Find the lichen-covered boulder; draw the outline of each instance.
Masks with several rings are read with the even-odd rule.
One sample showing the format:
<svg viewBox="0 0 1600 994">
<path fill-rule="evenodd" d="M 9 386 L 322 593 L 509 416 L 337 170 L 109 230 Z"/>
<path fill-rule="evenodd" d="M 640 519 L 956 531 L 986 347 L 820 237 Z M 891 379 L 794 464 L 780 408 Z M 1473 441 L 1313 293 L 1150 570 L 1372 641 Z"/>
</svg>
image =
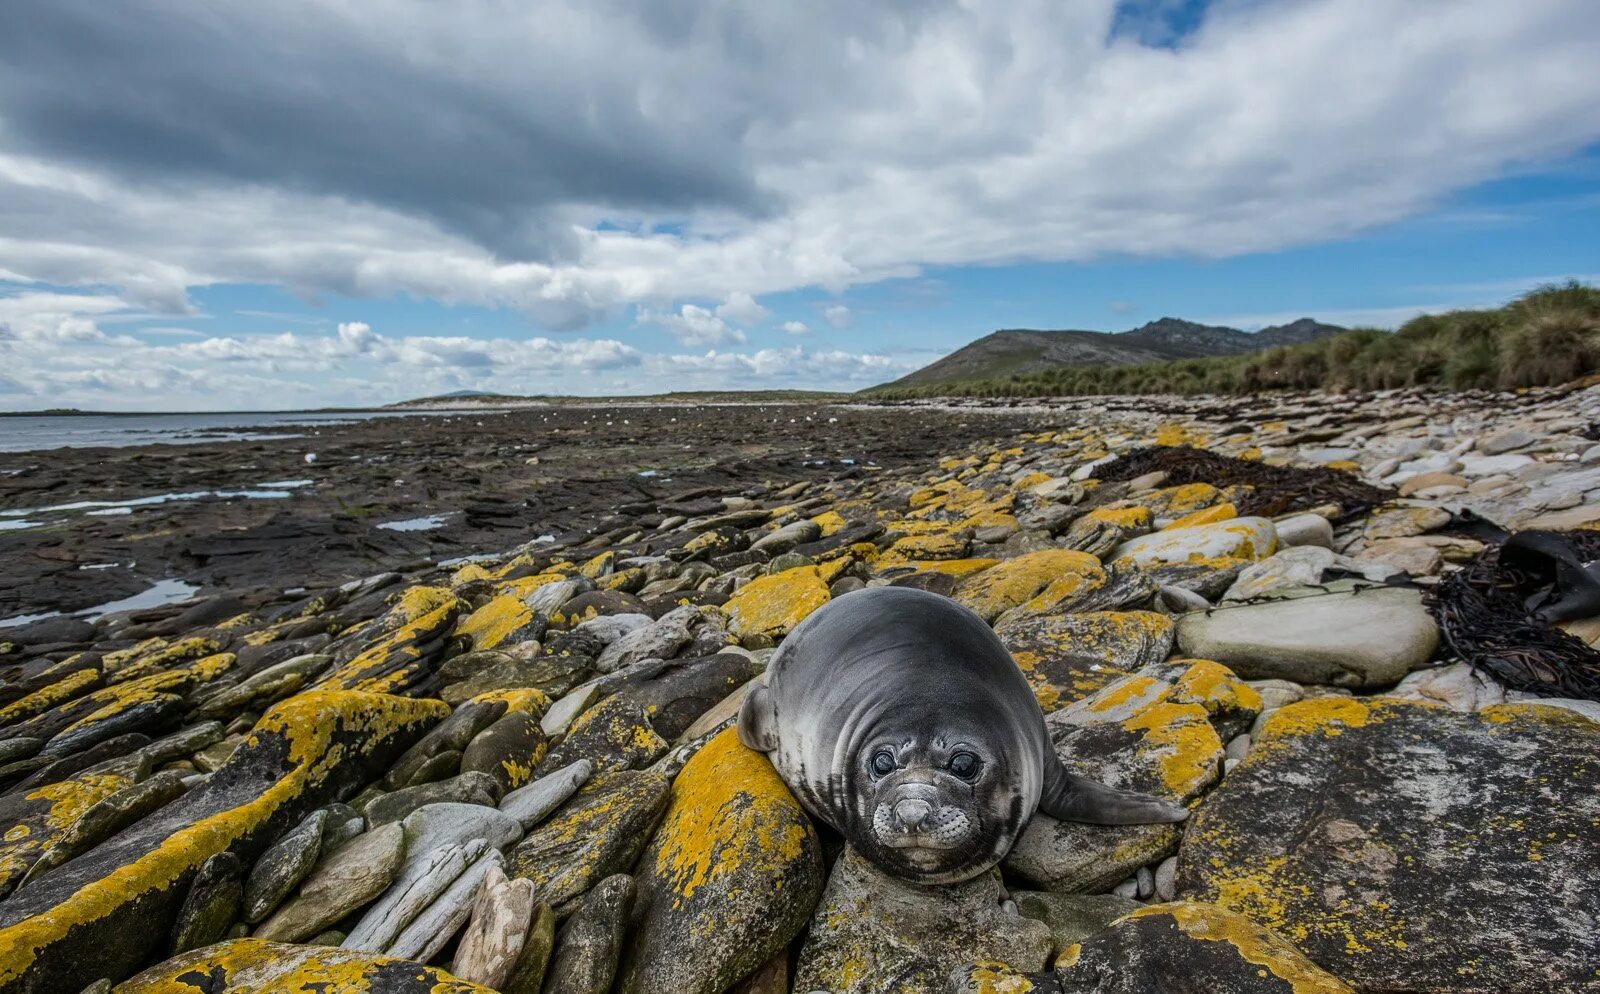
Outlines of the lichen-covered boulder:
<svg viewBox="0 0 1600 994">
<path fill-rule="evenodd" d="M 1111 786 L 1147 792 L 1177 802 L 1189 802 L 1220 779 L 1225 748 L 1202 704 L 1172 701 L 1173 685 L 1152 676 L 1131 676 L 1048 716 L 1046 723 L 1055 750 L 1067 767 Z M 1176 852 L 1182 825 L 1152 824 L 1106 826 L 1064 821 L 1037 812 L 1003 864 L 1008 872 L 1044 889 L 1071 892 L 1095 892 L 1109 887 L 1141 868 Z"/>
<path fill-rule="evenodd" d="M 83 694 L 100 687 L 103 682 L 103 675 L 97 667 L 90 666 L 71 671 L 57 679 L 5 705 L 0 711 L 0 729 L 7 728 L 15 724 L 44 713 Z"/>
<path fill-rule="evenodd" d="M 76 818 L 56 840 L 48 846 L 28 870 L 25 880 L 32 880 L 104 841 L 123 829 L 182 795 L 187 788 L 180 772 L 168 770 L 114 793 L 95 803 Z"/>
<path fill-rule="evenodd" d="M 1037 598 L 1053 604 L 1095 584 L 1104 582 L 1105 573 L 1098 560 L 1087 553 L 1062 549 L 1051 549 L 1020 555 L 961 580 L 954 591 L 957 600 L 991 622 L 1005 612 Z"/>
<path fill-rule="evenodd" d="M 22 888 L 0 905 L 0 991 L 76 992 L 96 978 L 125 976 L 166 939 L 190 882 L 205 860 L 226 849 L 248 862 L 311 811 L 371 780 L 448 711 L 440 702 L 348 691 L 300 694 L 265 715 L 230 761 L 206 782 L 108 842 Z"/>
<path fill-rule="evenodd" d="M 956 970 L 952 975 L 947 989 L 954 994 L 1065 994 L 1055 973 L 1051 971 L 1029 972 L 1019 971 L 1004 963 L 991 961 L 971 964 Z"/>
<path fill-rule="evenodd" d="M 1049 930 L 1043 923 L 1019 916 L 1001 906 L 1004 893 L 998 874 L 991 872 L 957 885 L 919 886 L 886 875 L 847 846 L 832 872 L 799 957 L 794 986 L 795 991 L 827 990 L 833 994 L 917 994 L 946 989 L 953 972 L 976 961 L 999 960 L 1028 972 L 1043 969 L 1050 947 Z"/>
<path fill-rule="evenodd" d="M 464 653 L 440 664 L 437 674 L 443 685 L 439 696 L 448 703 L 458 705 L 486 691 L 515 688 L 537 689 L 549 695 L 561 695 L 587 678 L 591 671 L 592 657 L 568 654 L 547 654 L 539 642 L 525 642 L 492 650 Z"/>
<path fill-rule="evenodd" d="M 640 768 L 657 760 L 670 746 L 654 729 L 641 706 L 623 697 L 612 696 L 605 699 L 581 713 L 572 723 L 561 743 L 547 752 L 534 773 L 540 775 L 565 767 L 579 760 L 589 760 L 599 771 Z"/>
<path fill-rule="evenodd" d="M 1022 670 L 1041 706 L 1048 713 L 1097 691 L 1141 667 L 1166 660 L 1174 642 L 1173 623 L 1168 616 L 1149 611 L 1130 611 L 1026 616 L 997 625 L 997 634 Z"/>
<path fill-rule="evenodd" d="M 541 727 L 542 710 L 509 712 L 476 736 L 463 752 L 460 767 L 464 774 L 482 773 L 492 777 L 498 785 L 497 794 L 525 785 L 548 751 L 548 740 Z"/>
<path fill-rule="evenodd" d="M 1387 587 L 1357 590 L 1307 591 L 1308 595 L 1186 614 L 1177 621 L 1178 648 L 1187 655 L 1216 660 L 1246 679 L 1281 678 L 1301 683 L 1360 688 L 1392 685 L 1431 657 L 1439 642 L 1438 627 L 1422 604 L 1419 590 Z"/>
<path fill-rule="evenodd" d="M 310 945 L 292 945 L 247 938 L 226 942 L 189 952 L 165 961 L 114 987 L 115 994 L 256 994 L 260 992 L 363 992 L 367 994 L 495 994 L 490 989 L 460 980 L 442 970 L 407 960 Z"/>
<path fill-rule="evenodd" d="M 738 637 L 764 636 L 774 638 L 785 635 L 830 599 L 830 593 L 821 568 L 814 566 L 804 566 L 756 578 L 737 590 L 724 605 L 730 620 L 729 629 Z"/>
<path fill-rule="evenodd" d="M 1271 521 L 1261 517 L 1241 517 L 1209 524 L 1164 530 L 1127 541 L 1117 547 L 1108 558 L 1142 564 L 1157 563 L 1177 563 L 1226 557 L 1249 560 L 1260 560 L 1272 555 L 1277 546 L 1277 536 Z"/>
<path fill-rule="evenodd" d="M 1280 933 L 1322 966 L 1363 991 L 1593 991 L 1600 944 L 1593 917 L 1600 890 L 1600 725 L 1562 709 L 1533 705 L 1497 705 L 1471 714 L 1413 702 L 1326 697 L 1288 705 L 1269 718 L 1248 757 L 1199 810 L 1185 838 L 1178 869 L 1178 896 L 1218 903 Z"/>
<path fill-rule="evenodd" d="M 634 925 L 620 984 L 623 994 L 719 994 L 788 944 L 805 925 L 822 890 L 824 873 L 820 843 L 807 817 L 764 755 L 744 747 L 733 728 L 719 733 L 688 761 L 674 782 L 668 811 L 640 861 Z"/>
<path fill-rule="evenodd" d="M 12 725 L 0 733 L 0 738 L 37 738 L 46 740 L 45 752 L 55 755 L 63 755 L 115 735 L 145 727 L 154 727 L 175 716 L 177 710 L 169 703 L 222 676 L 232 667 L 235 657 L 229 653 L 202 658 L 177 667 L 90 691 L 62 702 L 57 706 Z M 131 726 L 129 716 L 137 714 L 138 720 Z"/>
<path fill-rule="evenodd" d="M 1056 961 L 1056 979 L 1063 991 L 1103 994 L 1183 994 L 1194 990 L 1210 994 L 1353 994 L 1349 986 L 1311 962 L 1289 942 L 1245 917 L 1212 905 L 1186 902 L 1154 905 L 1132 912 L 1103 931 L 1066 950 Z"/>
<path fill-rule="evenodd" d="M 543 634 L 545 622 L 534 615 L 519 595 L 507 593 L 491 599 L 458 622 L 454 633 L 468 639 L 473 651 L 489 650 L 504 645 L 512 645 L 539 637 Z"/>
<path fill-rule="evenodd" d="M 0 894 L 9 893 L 29 870 L 42 853 L 64 840 L 79 818 L 99 803 L 134 784 L 125 776 L 85 772 L 59 782 L 26 791 L 15 791 L 0 798 L 0 824 L 6 829 L 0 839 Z"/>
<path fill-rule="evenodd" d="M 606 876 L 631 869 L 668 802 L 670 782 L 666 776 L 654 772 L 618 771 L 596 774 L 561 808 L 511 850 L 509 875 L 533 880 L 536 886 L 535 899 L 552 906 L 560 913 L 570 910 L 589 888 Z"/>
<path fill-rule="evenodd" d="M 363 648 L 352 658 L 317 682 L 315 689 L 397 692 L 410 688 L 428 677 L 452 637 L 455 620 L 467 607 L 465 602 L 444 588 L 418 587 L 405 592 L 397 604 L 377 620 L 363 635 L 367 640 Z"/>
</svg>

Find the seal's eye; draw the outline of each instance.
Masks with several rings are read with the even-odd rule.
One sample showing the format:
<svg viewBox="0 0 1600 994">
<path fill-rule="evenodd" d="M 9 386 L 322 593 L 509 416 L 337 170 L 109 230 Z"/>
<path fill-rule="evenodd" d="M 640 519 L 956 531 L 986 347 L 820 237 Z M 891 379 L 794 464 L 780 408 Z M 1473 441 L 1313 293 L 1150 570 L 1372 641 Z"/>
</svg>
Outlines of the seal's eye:
<svg viewBox="0 0 1600 994">
<path fill-rule="evenodd" d="M 970 781 L 976 778 L 981 766 L 981 760 L 976 754 L 969 752 L 957 752 L 950 759 L 947 765 L 951 773 L 961 779 Z"/>
<path fill-rule="evenodd" d="M 873 773 L 878 776 L 886 776 L 894 771 L 897 767 L 897 763 L 892 754 L 887 750 L 880 750 L 871 759 L 871 768 Z"/>
</svg>

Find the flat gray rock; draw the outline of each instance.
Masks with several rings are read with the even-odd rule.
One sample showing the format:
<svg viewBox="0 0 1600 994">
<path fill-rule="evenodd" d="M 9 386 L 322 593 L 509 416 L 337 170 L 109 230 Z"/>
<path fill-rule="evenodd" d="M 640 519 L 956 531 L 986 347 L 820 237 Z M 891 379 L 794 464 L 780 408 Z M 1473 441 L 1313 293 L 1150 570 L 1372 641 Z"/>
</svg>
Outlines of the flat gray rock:
<svg viewBox="0 0 1600 994">
<path fill-rule="evenodd" d="M 389 886 L 400 869 L 405 852 L 405 834 L 401 824 L 388 824 L 362 834 L 331 853 L 318 864 L 296 893 L 253 933 L 257 938 L 294 943 L 303 942 L 330 927 L 358 908 L 377 897 Z"/>
<path fill-rule="evenodd" d="M 1439 642 L 1438 628 L 1421 603 L 1420 591 L 1403 588 L 1373 588 L 1359 591 L 1341 591 L 1185 614 L 1178 620 L 1177 637 L 1179 651 L 1187 656 L 1219 661 L 1246 679 L 1280 678 L 1302 683 L 1358 688 L 1392 685 L 1431 658 Z"/>
<path fill-rule="evenodd" d="M 528 784 L 507 793 L 500 801 L 499 810 L 519 821 L 525 831 L 531 829 L 567 800 L 594 774 L 594 764 L 586 759 L 580 759 L 565 767 L 551 772 Z"/>
</svg>

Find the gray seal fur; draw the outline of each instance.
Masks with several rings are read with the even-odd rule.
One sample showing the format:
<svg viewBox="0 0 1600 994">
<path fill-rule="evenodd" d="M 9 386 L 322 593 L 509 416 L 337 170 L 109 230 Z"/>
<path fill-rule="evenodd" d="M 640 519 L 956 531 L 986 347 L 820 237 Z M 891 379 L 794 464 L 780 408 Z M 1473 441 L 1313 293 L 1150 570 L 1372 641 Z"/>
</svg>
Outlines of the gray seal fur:
<svg viewBox="0 0 1600 994">
<path fill-rule="evenodd" d="M 1037 809 L 1063 820 L 1110 824 L 1182 821 L 1187 809 L 1148 795 L 1114 789 L 1066 771 L 1050 744 L 1040 706 L 1024 677 L 987 622 L 948 597 L 905 587 L 878 587 L 853 592 L 830 601 L 795 628 L 769 663 L 766 686 L 753 688 L 739 712 L 738 732 L 745 745 L 768 754 L 780 776 L 810 813 L 839 831 L 863 856 L 894 876 L 926 884 L 961 882 L 989 870 L 1006 855 Z"/>
</svg>

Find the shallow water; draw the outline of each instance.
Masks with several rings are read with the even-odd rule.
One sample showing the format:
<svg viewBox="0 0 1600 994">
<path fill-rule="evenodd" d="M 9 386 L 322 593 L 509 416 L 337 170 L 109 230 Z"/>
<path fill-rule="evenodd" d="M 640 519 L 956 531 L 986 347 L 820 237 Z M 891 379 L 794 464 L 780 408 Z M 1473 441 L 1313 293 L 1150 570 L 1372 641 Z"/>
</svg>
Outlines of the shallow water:
<svg viewBox="0 0 1600 994">
<path fill-rule="evenodd" d="M 48 524 L 46 520 L 25 520 L 30 516 L 38 517 L 49 514 L 61 514 L 81 511 L 91 516 L 114 516 L 131 514 L 135 508 L 208 498 L 236 499 L 286 499 L 293 496 L 291 489 L 249 489 L 233 491 L 200 491 L 162 494 L 124 500 L 85 500 L 40 507 L 0 510 L 0 530 L 16 530 Z M 309 485 L 312 481 L 281 481 L 277 487 L 298 487 Z"/>
<path fill-rule="evenodd" d="M 449 514 L 436 514 L 420 517 L 389 522 L 377 523 L 375 527 L 386 530 L 406 532 L 432 530 L 445 527 Z"/>
<path fill-rule="evenodd" d="M 105 615 L 126 611 L 147 609 L 188 600 L 200 591 L 201 587 L 176 579 L 159 580 L 149 588 L 131 596 L 73 612 L 72 616 L 91 622 Z M 14 627 L 61 616 L 61 611 L 51 611 L 37 614 L 16 616 L 0 619 L 0 628 Z M 87 568 L 109 568 L 118 564 L 105 564 Z"/>
<path fill-rule="evenodd" d="M 262 429 L 341 425 L 376 418 L 416 416 L 424 412 L 398 411 L 323 413 L 251 413 L 87 415 L 25 415 L 0 418 L 0 452 L 19 452 L 65 448 L 110 446 L 115 447 L 151 444 L 202 444 L 208 442 L 302 437 L 295 433 L 266 432 Z"/>
</svg>

